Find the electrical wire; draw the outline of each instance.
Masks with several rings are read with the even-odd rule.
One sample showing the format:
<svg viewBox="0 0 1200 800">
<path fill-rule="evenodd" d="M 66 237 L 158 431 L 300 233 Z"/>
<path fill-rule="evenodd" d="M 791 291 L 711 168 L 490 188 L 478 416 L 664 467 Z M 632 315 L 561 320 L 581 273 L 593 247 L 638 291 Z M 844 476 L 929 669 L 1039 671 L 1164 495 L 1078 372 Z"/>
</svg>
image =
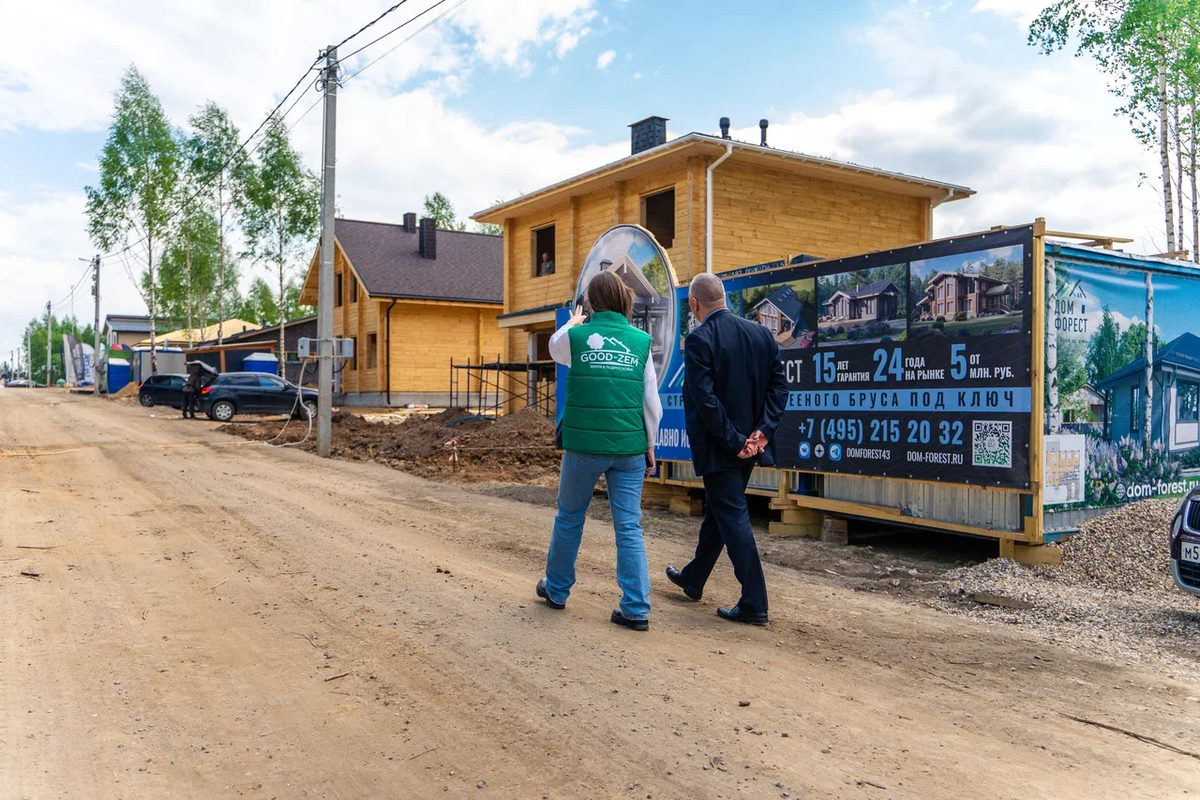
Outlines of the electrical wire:
<svg viewBox="0 0 1200 800">
<path fill-rule="evenodd" d="M 365 65 L 343 81 L 343 84 L 360 74 L 375 63 L 388 55 L 429 27 L 464 4 L 467 0 L 460 0 L 457 4 L 439 15 L 393 47 Z M 447 2 L 447 0 L 440 0 L 374 40 L 344 57 L 339 56 L 339 61 L 351 58 L 365 49 L 398 31 Z"/>
<path fill-rule="evenodd" d="M 58 301 L 53 303 L 52 306 L 59 306 L 72 299 L 76 291 L 77 291 L 92 269 L 91 263 L 89 262 L 88 266 L 79 280 L 74 285 L 67 295 Z"/>
<path fill-rule="evenodd" d="M 356 31 L 339 42 L 335 47 L 339 48 L 356 37 L 404 4 L 408 0 L 400 0 L 387 9 L 374 19 L 364 25 Z"/>
</svg>

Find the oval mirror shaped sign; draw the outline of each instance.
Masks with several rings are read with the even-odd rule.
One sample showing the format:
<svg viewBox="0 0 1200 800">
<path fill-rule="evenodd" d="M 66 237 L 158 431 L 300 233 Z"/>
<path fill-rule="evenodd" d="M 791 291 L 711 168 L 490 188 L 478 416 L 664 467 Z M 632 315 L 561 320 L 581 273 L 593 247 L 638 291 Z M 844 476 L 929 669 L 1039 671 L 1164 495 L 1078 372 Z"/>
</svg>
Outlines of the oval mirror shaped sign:
<svg viewBox="0 0 1200 800">
<path fill-rule="evenodd" d="M 652 336 L 651 354 L 660 387 L 664 381 L 668 363 L 678 340 L 677 306 L 675 299 L 677 280 L 667 255 L 648 231 L 638 225 L 624 224 L 611 228 L 601 235 L 588 253 L 577 287 L 573 305 L 583 304 L 585 290 L 593 277 L 603 271 L 614 272 L 632 290 L 635 300 L 631 323 Z"/>
</svg>

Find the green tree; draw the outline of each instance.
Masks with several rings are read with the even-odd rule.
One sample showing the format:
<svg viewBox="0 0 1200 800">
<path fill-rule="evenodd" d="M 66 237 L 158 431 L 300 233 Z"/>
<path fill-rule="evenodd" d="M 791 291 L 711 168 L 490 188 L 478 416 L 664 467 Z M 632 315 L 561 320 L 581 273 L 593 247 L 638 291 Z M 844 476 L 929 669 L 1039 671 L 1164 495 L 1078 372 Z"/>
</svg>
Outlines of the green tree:
<svg viewBox="0 0 1200 800">
<path fill-rule="evenodd" d="M 33 381 L 48 385 L 64 376 L 62 335 L 71 335 L 83 343 L 90 343 L 93 338 L 93 327 L 90 323 L 81 327 L 74 317 L 57 318 L 51 315 L 51 374 L 47 377 L 46 366 L 47 330 L 45 317 L 34 318 L 27 324 L 25 333 L 29 338 L 29 356 Z"/>
<path fill-rule="evenodd" d="M 163 315 L 185 321 L 187 329 L 203 328 L 211 319 L 214 306 L 219 306 L 217 283 L 220 258 L 220 241 L 217 218 L 211 213 L 183 213 L 178 234 L 163 253 L 158 272 L 159 283 L 157 291 Z"/>
<path fill-rule="evenodd" d="M 160 102 L 135 66 L 129 66 L 116 93 L 113 117 L 99 161 L 99 186 L 85 186 L 89 235 L 98 246 L 106 250 L 132 245 L 134 240 L 139 241 L 145 252 L 145 298 L 149 313 L 152 339 L 156 336 L 157 297 L 156 254 L 167 244 L 179 179 L 180 155 L 171 127 Z M 151 371 L 157 373 L 156 349 L 151 347 Z"/>
<path fill-rule="evenodd" d="M 435 220 L 437 227 L 445 230 L 460 231 L 466 230 L 465 223 L 458 221 L 453 206 L 446 196 L 439 192 L 435 192 L 431 195 L 426 195 L 424 199 L 424 209 L 426 217 L 431 217 Z"/>
<path fill-rule="evenodd" d="M 290 282 L 290 270 L 297 257 L 305 253 L 319 235 L 321 185 L 317 176 L 304 167 L 299 154 L 290 144 L 287 128 L 276 118 L 269 123 L 254 166 L 247 174 L 242 221 L 250 255 L 257 261 L 271 265 L 276 281 L 275 319 L 279 320 L 279 309 L 287 305 L 287 287 Z M 279 352 L 281 360 L 286 357 L 285 325 L 279 326 Z"/>
<path fill-rule="evenodd" d="M 1142 357 L 1146 340 L 1146 323 L 1133 323 L 1121 333 L 1119 341 L 1120 352 L 1124 363 L 1129 363 Z M 1156 329 L 1154 334 L 1153 345 L 1156 351 L 1163 344 Z"/>
<path fill-rule="evenodd" d="M 237 312 L 237 318 L 250 322 L 263 323 L 267 325 L 277 324 L 280 320 L 279 305 L 273 290 L 263 277 L 255 277 L 245 295 L 241 300 Z"/>
<path fill-rule="evenodd" d="M 1087 370 L 1089 381 L 1095 384 L 1117 371 L 1127 363 L 1123 356 L 1120 340 L 1120 328 L 1110 311 L 1109 307 L 1105 305 L 1100 327 L 1092 336 L 1088 343 Z M 1063 390 L 1060 385 L 1060 397 Z"/>
<path fill-rule="evenodd" d="M 1090 55 L 1108 77 L 1110 90 L 1124 102 L 1118 111 L 1128 118 L 1135 134 L 1146 146 L 1156 144 L 1160 154 L 1165 228 L 1169 252 L 1177 248 L 1170 160 L 1172 140 L 1170 120 L 1176 118 L 1175 137 L 1176 152 L 1181 152 L 1182 132 L 1178 123 L 1178 110 L 1181 99 L 1191 101 L 1197 94 L 1200 57 L 1200 0 L 1058 0 L 1044 9 L 1031 25 L 1028 41 L 1047 54 L 1066 48 L 1075 36 L 1077 55 Z M 1178 157 L 1180 180 L 1182 190 L 1182 157 Z"/>
<path fill-rule="evenodd" d="M 238 210 L 243 203 L 248 167 L 247 160 L 240 154 L 239 133 L 226 111 L 212 101 L 208 101 L 188 119 L 193 132 L 188 139 L 185 150 L 190 173 L 206 181 L 206 205 L 217 218 L 217 254 L 215 295 L 216 317 L 218 321 L 217 341 L 223 343 L 223 328 L 220 323 L 226 317 L 227 301 L 231 288 L 236 293 L 237 275 L 232 266 L 226 242 L 235 224 Z"/>
</svg>

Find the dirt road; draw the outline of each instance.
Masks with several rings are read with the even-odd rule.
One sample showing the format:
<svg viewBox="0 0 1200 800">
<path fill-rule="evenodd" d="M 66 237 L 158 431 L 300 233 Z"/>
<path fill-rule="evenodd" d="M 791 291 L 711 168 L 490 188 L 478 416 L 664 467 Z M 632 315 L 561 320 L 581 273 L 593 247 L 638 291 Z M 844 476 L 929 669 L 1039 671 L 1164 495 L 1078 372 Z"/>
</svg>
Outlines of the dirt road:
<svg viewBox="0 0 1200 800">
<path fill-rule="evenodd" d="M 1065 713 L 1137 731 L 1186 750 L 1200 750 L 1200 679 L 1183 685 L 1134 668 L 1088 661 L 1011 633 L 767 565 L 773 620 L 769 629 L 737 628 L 714 617 L 715 604 L 736 598 L 732 574 L 724 561 L 702 604 L 682 603 L 661 577 L 664 565 L 687 560 L 685 544 L 648 534 L 655 603 L 650 633 L 632 633 L 607 622 L 616 600 L 611 533 L 590 521 L 580 561 L 580 581 L 565 613 L 551 612 L 532 597 L 552 519 L 551 510 L 421 480 L 377 465 L 318 459 L 217 434 L 212 425 L 54 391 L 0 390 L 0 798 L 422 798 L 431 797 L 576 798 L 1143 798 L 1194 797 L 1200 790 L 1200 761 L 1126 736 L 1066 719 Z"/>
</svg>

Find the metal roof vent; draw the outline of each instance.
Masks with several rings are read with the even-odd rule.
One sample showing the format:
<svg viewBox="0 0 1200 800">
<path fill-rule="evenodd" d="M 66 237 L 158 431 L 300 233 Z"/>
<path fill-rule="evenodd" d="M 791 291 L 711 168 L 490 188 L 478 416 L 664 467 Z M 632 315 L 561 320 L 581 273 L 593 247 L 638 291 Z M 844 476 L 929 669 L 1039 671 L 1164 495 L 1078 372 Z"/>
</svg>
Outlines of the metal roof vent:
<svg viewBox="0 0 1200 800">
<path fill-rule="evenodd" d="M 721 117 L 719 121 L 722 139 L 730 139 L 729 129 L 730 127 L 730 119 L 727 117 Z"/>
<path fill-rule="evenodd" d="M 764 147 L 768 147 L 767 136 L 767 131 L 769 123 L 768 119 L 760 119 L 759 125 L 761 132 L 761 138 L 760 145 Z"/>
</svg>

